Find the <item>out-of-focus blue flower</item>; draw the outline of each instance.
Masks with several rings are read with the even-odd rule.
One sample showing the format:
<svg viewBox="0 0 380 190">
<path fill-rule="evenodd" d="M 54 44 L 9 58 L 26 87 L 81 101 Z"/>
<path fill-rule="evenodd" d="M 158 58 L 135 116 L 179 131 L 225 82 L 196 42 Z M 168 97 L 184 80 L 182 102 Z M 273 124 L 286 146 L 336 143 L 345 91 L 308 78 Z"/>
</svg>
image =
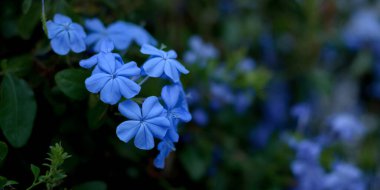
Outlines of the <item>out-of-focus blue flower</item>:
<svg viewBox="0 0 380 190">
<path fill-rule="evenodd" d="M 355 49 L 361 47 L 364 43 L 371 42 L 380 42 L 380 30 L 379 15 L 377 11 L 373 9 L 363 9 L 356 12 L 352 17 L 346 27 L 344 31 L 344 35 L 343 36 L 345 41 L 348 46 Z"/>
<path fill-rule="evenodd" d="M 194 122 L 200 126 L 204 126 L 208 124 L 208 115 L 206 111 L 201 108 L 198 108 L 194 110 L 193 109 L 192 114 Z"/>
<path fill-rule="evenodd" d="M 187 100 L 190 105 L 198 103 L 201 99 L 201 96 L 199 90 L 195 87 L 190 87 L 192 88 L 187 88 Z"/>
<path fill-rule="evenodd" d="M 159 154 L 157 156 L 154 160 L 154 166 L 158 168 L 163 169 L 165 166 L 165 161 L 166 157 L 171 153 L 169 152 L 175 151 L 175 147 L 173 143 L 169 141 L 163 140 L 158 145 Z"/>
<path fill-rule="evenodd" d="M 85 80 L 85 84 L 87 89 L 92 93 L 96 93 L 100 92 L 100 99 L 104 102 L 111 105 L 116 104 L 120 100 L 121 96 L 127 98 L 131 98 L 138 94 L 141 88 L 141 87 L 129 78 L 130 77 L 139 75 L 141 70 L 137 66 L 135 62 L 131 62 L 124 64 L 112 54 L 108 53 L 109 54 L 102 54 L 98 55 L 98 69 L 94 69 L 94 70 L 91 76 Z"/>
<path fill-rule="evenodd" d="M 164 103 L 164 107 L 166 110 L 166 115 L 169 120 L 171 123 L 171 125 L 168 131 L 167 136 L 172 142 L 178 142 L 179 134 L 178 136 L 177 129 L 177 124 L 179 121 L 184 122 L 188 122 L 190 121 L 192 117 L 187 108 L 187 105 L 184 104 L 183 101 L 187 101 L 181 92 L 182 88 L 179 84 L 175 84 L 173 85 L 168 85 L 163 87 L 161 94 L 161 96 L 165 104 Z"/>
<path fill-rule="evenodd" d="M 120 124 L 117 128 L 116 132 L 119 139 L 127 143 L 129 141 L 135 136 L 134 142 L 135 146 L 140 149 L 147 150 L 154 148 L 154 137 L 161 139 L 163 139 L 167 132 L 170 126 L 170 121 L 165 117 L 164 112 L 164 108 L 159 102 L 157 97 L 151 96 L 144 101 L 142 105 L 142 110 L 139 106 L 135 101 L 127 100 L 119 104 L 119 110 L 121 114 L 130 119 Z"/>
<path fill-rule="evenodd" d="M 90 33 L 89 34 L 86 39 L 86 44 L 90 46 L 90 45 L 94 45 L 93 49 L 97 52 L 100 52 L 100 47 L 103 41 L 111 41 L 118 50 L 124 50 L 128 48 L 132 42 L 136 42 L 138 45 L 142 46 L 143 44 L 147 44 L 156 45 L 157 42 L 155 40 L 145 29 L 137 25 L 131 23 L 120 21 L 115 22 L 111 24 L 106 28 L 103 24 L 99 19 L 93 18 L 95 19 L 87 19 L 85 22 L 85 26 Z"/>
<path fill-rule="evenodd" d="M 274 40 L 271 34 L 267 32 L 264 32 L 260 37 L 259 41 L 262 51 L 262 55 L 263 61 L 267 64 L 272 67 L 276 65 L 277 63 L 277 52 L 276 52 Z"/>
<path fill-rule="evenodd" d="M 346 142 L 354 142 L 363 135 L 365 131 L 364 127 L 360 121 L 353 115 L 345 113 L 341 113 L 332 118 L 330 122 L 331 130 L 342 140 Z"/>
<path fill-rule="evenodd" d="M 291 115 L 296 118 L 298 125 L 298 127 L 304 128 L 309 122 L 311 115 L 311 109 L 309 104 L 307 103 L 298 103 L 300 104 L 296 104 L 291 110 Z"/>
<path fill-rule="evenodd" d="M 235 99 L 234 104 L 235 110 L 238 114 L 242 114 L 247 111 L 247 110 L 252 104 L 254 97 L 254 92 L 251 90 L 247 90 L 243 92 L 241 91 L 240 91 L 236 93 L 234 99 Z"/>
<path fill-rule="evenodd" d="M 323 169 L 319 163 L 319 158 L 321 150 L 320 144 L 305 140 L 295 144 L 296 154 L 296 158 L 291 164 L 291 169 L 293 173 L 297 178 L 297 189 L 302 190 L 321 190 L 324 188 L 322 183 L 325 173 Z"/>
<path fill-rule="evenodd" d="M 267 92 L 267 96 L 263 106 L 264 115 L 264 119 L 270 121 L 278 127 L 279 126 L 286 121 L 288 114 L 289 99 L 288 88 L 287 84 L 283 81 L 275 80 L 270 83 L 266 91 Z"/>
<path fill-rule="evenodd" d="M 255 69 L 256 65 L 255 61 L 251 58 L 246 58 L 244 59 L 238 63 L 237 68 L 238 71 L 242 73 L 247 73 L 251 72 Z"/>
<path fill-rule="evenodd" d="M 177 56 L 176 52 L 173 50 L 171 50 L 167 52 L 160 50 L 150 45 L 146 44 L 144 44 L 141 49 L 141 53 L 149 55 L 151 55 L 150 59 L 149 59 L 144 63 L 143 67 L 144 71 L 148 76 L 153 77 L 161 77 L 164 75 L 168 77 L 176 83 L 180 81 L 180 73 L 186 74 L 190 73 L 189 72 L 181 63 L 176 60 Z"/>
<path fill-rule="evenodd" d="M 82 52 L 86 50 L 85 40 L 86 36 L 82 26 L 76 23 L 73 23 L 71 19 L 65 15 L 59 14 L 55 14 L 53 22 L 50 20 L 46 22 L 48 37 L 51 41 L 50 43 L 53 51 L 60 55 L 65 55 L 71 50 L 76 53 Z"/>
<path fill-rule="evenodd" d="M 211 94 L 211 107 L 216 110 L 220 109 L 223 105 L 233 103 L 234 99 L 234 95 L 232 91 L 228 85 L 220 83 L 211 83 L 211 90 L 210 88 Z"/>
<path fill-rule="evenodd" d="M 366 183 L 363 177 L 362 173 L 358 168 L 351 164 L 347 163 L 336 163 L 332 172 L 328 174 L 324 177 L 323 185 L 325 190 L 362 190 L 366 189 Z"/>
<path fill-rule="evenodd" d="M 184 61 L 191 64 L 195 63 L 199 63 L 200 66 L 205 66 L 207 62 L 211 59 L 215 59 L 219 56 L 219 52 L 217 50 L 212 44 L 208 43 L 204 43 L 201 37 L 199 36 L 192 36 L 189 40 L 189 44 L 190 50 L 184 53 Z"/>
</svg>

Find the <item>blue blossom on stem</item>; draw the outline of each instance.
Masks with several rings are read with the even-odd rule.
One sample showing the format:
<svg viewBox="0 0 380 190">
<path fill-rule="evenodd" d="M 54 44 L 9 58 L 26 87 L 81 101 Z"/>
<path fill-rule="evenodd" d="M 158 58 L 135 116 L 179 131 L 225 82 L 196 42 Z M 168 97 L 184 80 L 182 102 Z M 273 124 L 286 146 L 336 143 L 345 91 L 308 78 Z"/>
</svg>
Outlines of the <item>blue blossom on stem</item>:
<svg viewBox="0 0 380 190">
<path fill-rule="evenodd" d="M 181 63 L 176 60 L 177 56 L 176 52 L 173 50 L 171 50 L 167 52 L 158 49 L 153 46 L 146 44 L 144 44 L 141 49 L 141 53 L 149 55 L 151 55 L 150 59 L 149 59 L 144 63 L 143 68 L 144 72 L 149 76 L 152 77 L 161 77 L 164 75 L 168 77 L 176 83 L 179 82 L 180 78 L 180 73 L 186 74 L 190 72 L 181 64 Z"/>
<path fill-rule="evenodd" d="M 189 44 L 190 50 L 186 52 L 185 51 L 184 59 L 186 63 L 191 63 L 189 64 L 198 63 L 202 67 L 206 65 L 206 64 L 208 60 L 217 58 L 219 56 L 219 52 L 217 50 L 212 44 L 208 43 L 204 43 L 201 37 L 199 36 L 192 36 L 189 40 Z"/>
<path fill-rule="evenodd" d="M 158 168 L 163 169 L 165 166 L 165 160 L 171 152 L 175 150 L 175 147 L 173 143 L 169 141 L 165 140 L 162 140 L 158 145 L 159 154 L 157 156 L 154 160 L 154 166 Z"/>
<path fill-rule="evenodd" d="M 332 119 L 330 124 L 332 132 L 337 135 L 339 139 L 343 140 L 345 142 L 354 142 L 360 138 L 364 133 L 365 132 L 364 127 L 360 121 L 353 115 L 345 113 L 341 113 L 343 114 L 339 114 L 332 118 Z"/>
<path fill-rule="evenodd" d="M 166 134 L 168 129 L 170 126 L 170 121 L 165 117 L 164 112 L 164 108 L 159 102 L 157 97 L 149 96 L 143 103 L 141 109 L 137 103 L 131 100 L 127 100 L 119 104 L 119 110 L 121 114 L 130 119 L 120 124 L 117 128 L 116 132 L 119 139 L 127 143 L 134 137 L 134 143 L 136 147 L 140 149 L 147 150 L 154 148 L 154 137 L 161 139 L 163 139 Z"/>
<path fill-rule="evenodd" d="M 125 64 L 121 61 L 116 58 L 113 54 L 101 54 L 97 57 L 99 61 L 97 69 L 95 69 L 90 77 L 85 80 L 85 84 L 87 89 L 92 93 L 96 93 L 100 92 L 100 99 L 104 102 L 108 104 L 114 105 L 120 100 L 121 96 L 127 98 L 131 98 L 137 95 L 140 91 L 141 87 L 129 78 L 131 77 L 139 75 L 141 70 L 137 66 L 135 62 L 130 62 Z"/>
<path fill-rule="evenodd" d="M 184 122 L 188 122 L 190 121 L 192 117 L 187 108 L 186 100 L 184 96 L 185 95 L 181 93 L 182 88 L 180 85 L 176 84 L 172 85 L 168 85 L 163 87 L 161 94 L 161 96 L 165 104 L 164 104 L 166 111 L 166 115 L 167 117 L 171 123 L 171 127 L 169 128 L 167 136 L 173 142 L 178 142 L 177 124 L 179 121 Z"/>
<path fill-rule="evenodd" d="M 84 31 L 82 26 L 76 23 L 73 23 L 71 19 L 65 15 L 59 14 L 55 14 L 53 21 L 49 20 L 46 24 L 47 27 L 48 37 L 51 41 L 50 43 L 53 51 L 60 55 L 65 55 L 71 50 L 76 53 L 79 53 L 85 51 L 86 47 L 84 39 L 85 39 L 86 35 Z"/>
<path fill-rule="evenodd" d="M 156 43 L 155 39 L 143 28 L 137 25 L 131 23 L 120 21 L 115 22 L 111 24 L 106 28 L 103 24 L 99 19 L 93 18 L 95 19 L 87 19 L 85 22 L 85 26 L 90 33 L 89 34 L 86 39 L 86 45 L 94 45 L 93 50 L 99 53 L 102 42 L 107 40 L 111 41 L 114 45 L 116 49 L 120 50 L 124 50 L 128 48 L 132 42 L 136 42 L 137 44 L 141 46 L 145 43 L 155 45 Z"/>
</svg>

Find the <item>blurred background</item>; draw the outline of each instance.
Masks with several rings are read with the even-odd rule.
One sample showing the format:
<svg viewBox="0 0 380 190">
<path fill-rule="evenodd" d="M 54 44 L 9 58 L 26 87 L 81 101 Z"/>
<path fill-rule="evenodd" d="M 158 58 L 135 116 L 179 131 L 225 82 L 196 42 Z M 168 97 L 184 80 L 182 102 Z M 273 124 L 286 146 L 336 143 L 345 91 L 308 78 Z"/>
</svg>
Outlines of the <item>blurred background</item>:
<svg viewBox="0 0 380 190">
<path fill-rule="evenodd" d="M 89 53 L 58 56 L 52 50 L 41 23 L 41 1 L 1 0 L 0 5 L 0 81 L 3 81 L 0 96 L 0 125 L 3 131 L 0 135 L 0 176 L 17 181 L 17 185 L 8 186 L 4 189 L 26 189 L 34 180 L 29 164 L 41 166 L 41 172 L 47 169 L 42 165 L 51 145 L 59 141 L 71 157 L 65 161 L 62 168 L 67 176 L 56 189 L 126 189 L 130 188 L 153 189 L 212 189 L 311 190 L 326 189 L 343 190 L 380 189 L 380 119 L 380 2 L 373 0 L 201 0 L 194 1 L 178 0 L 45 0 L 46 20 L 52 19 L 55 13 L 61 13 L 71 17 L 73 21 L 83 25 L 85 18 L 99 18 L 106 25 L 121 20 L 142 26 L 159 42 L 177 51 L 180 61 L 191 73 L 181 77 L 187 96 L 193 120 L 179 127 L 180 139 L 175 151 L 166 159 L 166 167 L 162 170 L 154 168 L 153 162 L 158 150 L 144 151 L 134 148 L 133 143 L 123 143 L 115 135 L 116 126 L 125 119 L 117 112 L 117 107 L 104 104 L 94 95 L 85 90 L 83 81 L 73 85 L 76 90 L 73 96 L 68 96 L 57 84 L 55 75 L 65 68 L 79 68 L 78 61 L 90 57 Z M 4 100 L 6 94 L 5 73 L 11 73 L 23 82 L 18 85 L 30 87 L 21 93 L 34 93 L 34 102 L 16 107 L 10 106 Z M 12 146 L 3 135 L 7 129 L 1 125 L 9 120 L 4 113 L 15 111 L 29 114 L 28 118 L 19 118 L 19 123 L 32 123 L 27 129 L 19 126 L 15 137 L 28 136 L 27 142 L 19 146 Z M 144 60 L 137 45 L 132 45 L 122 57 L 126 60 L 134 60 L 141 65 Z M 144 84 L 144 94 L 159 95 L 158 83 L 152 80 Z"/>
</svg>

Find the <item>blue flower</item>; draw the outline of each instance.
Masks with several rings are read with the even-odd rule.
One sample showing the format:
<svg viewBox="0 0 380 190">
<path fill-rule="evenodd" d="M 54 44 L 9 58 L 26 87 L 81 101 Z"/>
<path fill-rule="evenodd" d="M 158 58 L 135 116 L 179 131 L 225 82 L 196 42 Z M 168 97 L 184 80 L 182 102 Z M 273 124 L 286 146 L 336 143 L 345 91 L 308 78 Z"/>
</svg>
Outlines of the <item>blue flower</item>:
<svg viewBox="0 0 380 190">
<path fill-rule="evenodd" d="M 159 102 L 157 97 L 151 96 L 144 101 L 142 105 L 142 110 L 135 101 L 127 100 L 119 104 L 119 110 L 121 114 L 130 119 L 120 124 L 117 128 L 116 132 L 119 139 L 127 143 L 129 141 L 135 136 L 134 142 L 135 146 L 140 149 L 147 150 L 154 148 L 154 137 L 158 138 L 163 139 L 166 134 L 168 129 L 170 126 L 170 121 L 165 117 L 164 113 L 164 109 Z"/>
<path fill-rule="evenodd" d="M 244 59 L 238 63 L 237 68 L 239 72 L 243 73 L 247 73 L 251 72 L 255 69 L 256 65 L 255 61 L 251 58 L 246 58 Z"/>
<path fill-rule="evenodd" d="M 102 54 L 98 55 L 98 66 L 93 71 L 92 75 L 88 78 L 85 81 L 86 88 L 92 93 L 96 93 L 100 92 L 100 99 L 104 102 L 111 105 L 115 104 L 120 100 L 121 96 L 127 98 L 131 98 L 137 95 L 140 91 L 140 86 L 133 81 L 128 78 L 130 77 L 139 75 L 141 70 L 138 68 L 135 62 L 130 62 L 125 64 L 114 56 L 115 55 L 108 53 L 110 54 Z"/>
<path fill-rule="evenodd" d="M 204 126 L 208 124 L 208 115 L 206 111 L 201 108 L 196 108 L 198 109 L 195 109 L 192 113 L 194 120 L 194 122 L 198 124 L 198 125 L 203 127 Z"/>
<path fill-rule="evenodd" d="M 143 28 L 134 24 L 121 21 L 118 21 L 111 24 L 106 28 L 100 20 L 95 18 L 96 19 L 89 19 L 85 21 L 85 26 L 90 33 L 87 37 L 86 40 L 87 45 L 94 45 L 93 50 L 99 53 L 100 47 L 102 42 L 108 40 L 112 42 L 118 50 L 124 50 L 128 48 L 133 41 L 141 46 L 145 43 L 155 45 L 156 43 L 155 39 Z"/>
<path fill-rule="evenodd" d="M 143 68 L 146 74 L 151 77 L 162 77 L 164 74 L 171 79 L 176 83 L 179 82 L 180 78 L 180 73 L 186 74 L 190 72 L 181 64 L 181 63 L 176 60 L 177 56 L 176 52 L 173 50 L 171 50 L 167 52 L 160 50 L 150 45 L 146 44 L 144 44 L 141 49 L 141 53 L 149 55 L 151 55 L 151 58 L 144 63 Z"/>
<path fill-rule="evenodd" d="M 158 150 L 160 151 L 156 158 L 154 160 L 154 166 L 158 168 L 163 169 L 165 166 L 165 158 L 171 153 L 169 152 L 175 151 L 175 148 L 173 143 L 169 141 L 163 140 L 158 145 Z"/>
<path fill-rule="evenodd" d="M 362 173 L 358 168 L 351 164 L 347 163 L 340 163 L 340 162 L 335 164 L 332 172 L 325 176 L 323 183 L 324 187 L 324 189 L 329 190 L 362 190 L 367 189 L 366 186 L 365 180 L 363 179 L 363 175 Z"/>
<path fill-rule="evenodd" d="M 202 67 L 206 65 L 206 64 L 208 60 L 217 58 L 219 56 L 219 52 L 217 50 L 213 45 L 208 43 L 204 43 L 201 37 L 197 36 L 192 36 L 189 40 L 189 44 L 190 50 L 186 52 L 185 53 L 184 58 L 185 62 L 192 64 L 197 62 Z"/>
<path fill-rule="evenodd" d="M 73 23 L 69 17 L 59 14 L 55 14 L 54 21 L 49 20 L 47 23 L 48 37 L 51 41 L 51 46 L 54 52 L 60 55 L 65 55 L 71 50 L 76 53 L 82 52 L 86 49 L 86 45 L 84 40 L 86 36 L 82 26 L 76 23 Z"/>
<path fill-rule="evenodd" d="M 114 56 L 119 62 L 123 62 L 121 57 L 120 55 L 116 53 L 112 53 L 112 51 L 114 48 L 113 42 L 106 40 L 102 42 L 100 49 L 101 51 L 97 54 L 96 54 L 91 57 L 87 59 L 81 60 L 79 63 L 81 67 L 88 69 L 90 69 L 97 65 L 100 61 L 101 58 L 106 56 L 106 54 L 110 54 Z M 96 68 L 97 70 L 99 69 L 97 68 Z"/>
<path fill-rule="evenodd" d="M 192 119 L 191 115 L 188 110 L 186 100 L 184 96 L 184 93 L 180 92 L 182 91 L 182 87 L 177 84 L 173 84 L 175 85 L 168 85 L 163 87 L 161 94 L 161 96 L 165 104 L 166 114 L 167 117 L 171 123 L 171 126 L 169 130 L 167 135 L 170 140 L 174 142 L 177 142 L 179 137 L 177 131 L 177 124 L 179 121 L 184 122 L 188 122 Z"/>
<path fill-rule="evenodd" d="M 332 118 L 330 125 L 333 132 L 334 133 L 338 136 L 338 138 L 348 143 L 354 142 L 360 138 L 364 133 L 365 129 L 361 122 L 353 115 L 346 113 L 341 113 Z"/>
</svg>

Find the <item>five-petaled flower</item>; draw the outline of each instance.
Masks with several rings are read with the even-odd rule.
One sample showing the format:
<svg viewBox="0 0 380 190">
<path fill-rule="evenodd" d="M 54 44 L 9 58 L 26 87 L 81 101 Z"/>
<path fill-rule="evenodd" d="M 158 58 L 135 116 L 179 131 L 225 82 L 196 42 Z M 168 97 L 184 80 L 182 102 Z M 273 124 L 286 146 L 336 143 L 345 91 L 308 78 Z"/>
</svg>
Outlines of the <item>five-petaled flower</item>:
<svg viewBox="0 0 380 190">
<path fill-rule="evenodd" d="M 69 17 L 59 14 L 55 14 L 54 21 L 49 20 L 46 24 L 47 26 L 48 37 L 51 41 L 51 46 L 54 51 L 55 52 L 60 55 L 65 55 L 71 50 L 76 53 L 83 52 L 86 48 L 85 40 L 86 34 L 84 31 L 82 26 L 76 23 L 73 23 Z"/>
<path fill-rule="evenodd" d="M 137 66 L 135 62 L 130 62 L 125 64 L 114 56 L 111 52 L 107 54 L 102 54 L 98 55 L 98 65 L 93 71 L 91 76 L 85 80 L 85 84 L 88 90 L 93 93 L 98 93 L 100 90 L 100 99 L 104 102 L 108 104 L 114 105 L 120 100 L 121 96 L 127 98 L 131 98 L 137 95 L 140 91 L 141 87 L 129 78 L 130 77 L 139 75 L 141 70 Z"/>
<path fill-rule="evenodd" d="M 158 138 L 163 139 L 170 125 L 170 123 L 163 113 L 164 113 L 164 108 L 159 102 L 157 97 L 150 96 L 143 102 L 141 110 L 137 103 L 131 100 L 127 100 L 119 104 L 119 110 L 121 114 L 130 119 L 120 124 L 117 128 L 116 132 L 119 139 L 125 142 L 130 141 L 134 136 L 134 143 L 136 147 L 140 149 L 147 150 L 154 148 L 154 137 Z"/>
<path fill-rule="evenodd" d="M 186 74 L 190 72 L 181 64 L 181 63 L 176 60 L 177 56 L 176 52 L 173 50 L 171 50 L 167 52 L 158 49 L 150 45 L 146 44 L 144 44 L 141 49 L 141 53 L 151 55 L 151 58 L 146 61 L 143 66 L 143 69 L 146 74 L 151 77 L 162 77 L 164 74 L 171 79 L 176 83 L 179 82 L 180 78 L 180 73 Z"/>
</svg>

